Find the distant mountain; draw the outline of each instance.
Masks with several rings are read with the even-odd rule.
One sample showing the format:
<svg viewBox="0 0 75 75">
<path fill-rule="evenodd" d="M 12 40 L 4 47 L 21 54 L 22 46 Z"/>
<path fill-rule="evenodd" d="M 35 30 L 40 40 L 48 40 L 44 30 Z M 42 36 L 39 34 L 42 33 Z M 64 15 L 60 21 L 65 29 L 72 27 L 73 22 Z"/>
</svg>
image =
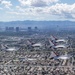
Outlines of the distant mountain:
<svg viewBox="0 0 75 75">
<path fill-rule="evenodd" d="M 11 27 L 18 27 L 16 26 L 24 28 L 30 27 L 34 28 L 33 27 L 37 26 L 38 28 L 51 29 L 58 29 L 56 28 L 63 29 L 75 29 L 75 22 L 73 21 L 31 21 L 28 20 L 24 21 L 18 21 L 4 22 L 0 22 L 0 27 L 8 27 L 6 26 Z"/>
</svg>

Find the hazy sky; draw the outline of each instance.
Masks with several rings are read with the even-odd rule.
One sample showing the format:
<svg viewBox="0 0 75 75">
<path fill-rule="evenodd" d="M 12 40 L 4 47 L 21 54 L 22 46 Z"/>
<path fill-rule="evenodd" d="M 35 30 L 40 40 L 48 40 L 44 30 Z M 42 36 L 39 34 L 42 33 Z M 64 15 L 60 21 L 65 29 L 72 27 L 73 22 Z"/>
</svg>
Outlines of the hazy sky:
<svg viewBox="0 0 75 75">
<path fill-rule="evenodd" d="M 0 21 L 9 21 L 24 20 L 73 20 L 74 22 L 75 18 L 75 0 L 0 0 Z"/>
</svg>

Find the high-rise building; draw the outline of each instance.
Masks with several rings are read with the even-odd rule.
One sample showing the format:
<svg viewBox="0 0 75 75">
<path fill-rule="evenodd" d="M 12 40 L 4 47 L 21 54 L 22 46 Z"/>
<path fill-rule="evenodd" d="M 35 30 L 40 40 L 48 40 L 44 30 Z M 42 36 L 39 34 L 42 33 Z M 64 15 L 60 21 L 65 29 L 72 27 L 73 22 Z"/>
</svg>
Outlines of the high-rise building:
<svg viewBox="0 0 75 75">
<path fill-rule="evenodd" d="M 36 30 L 38 30 L 38 27 L 33 28 Z"/>
<path fill-rule="evenodd" d="M 16 27 L 16 32 L 19 32 L 20 30 L 20 28 L 18 27 Z"/>
<path fill-rule="evenodd" d="M 31 32 L 32 30 L 32 28 L 30 27 L 28 27 L 28 31 Z"/>
<path fill-rule="evenodd" d="M 7 27 L 6 26 L 5 31 L 14 31 L 14 27 Z"/>
<path fill-rule="evenodd" d="M 8 31 L 9 29 L 9 27 L 7 27 L 6 26 L 5 31 Z"/>
<path fill-rule="evenodd" d="M 14 31 L 14 27 L 9 27 L 9 31 Z"/>
<path fill-rule="evenodd" d="M 34 31 L 37 32 L 38 32 L 38 27 L 34 27 Z"/>
</svg>

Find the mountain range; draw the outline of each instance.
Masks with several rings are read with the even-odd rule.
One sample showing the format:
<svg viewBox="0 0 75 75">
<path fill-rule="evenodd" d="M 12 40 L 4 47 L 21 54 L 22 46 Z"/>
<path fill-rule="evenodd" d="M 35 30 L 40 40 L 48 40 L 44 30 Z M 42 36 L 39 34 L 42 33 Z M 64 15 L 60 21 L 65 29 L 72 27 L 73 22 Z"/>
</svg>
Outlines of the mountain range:
<svg viewBox="0 0 75 75">
<path fill-rule="evenodd" d="M 73 21 L 33 21 L 28 20 L 24 21 L 18 21 L 4 22 L 0 22 L 0 27 L 3 27 L 1 28 L 6 27 L 19 27 L 23 28 L 32 27 L 32 28 L 36 26 L 39 28 L 46 29 L 56 29 L 54 28 L 58 29 L 56 28 L 63 29 L 75 29 L 75 22 Z"/>
</svg>

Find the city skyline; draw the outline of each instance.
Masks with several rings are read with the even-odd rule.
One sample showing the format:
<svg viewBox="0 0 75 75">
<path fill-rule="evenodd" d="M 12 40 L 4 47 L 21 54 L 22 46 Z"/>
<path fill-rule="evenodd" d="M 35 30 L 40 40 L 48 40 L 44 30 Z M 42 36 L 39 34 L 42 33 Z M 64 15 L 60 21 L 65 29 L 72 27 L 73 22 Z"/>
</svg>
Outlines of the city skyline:
<svg viewBox="0 0 75 75">
<path fill-rule="evenodd" d="M 1 18 L 0 16 L 0 21 L 14 21 L 21 20 L 19 21 L 28 20 L 35 20 L 39 21 L 43 20 L 41 21 L 47 20 L 47 21 L 51 20 L 49 21 L 53 20 L 57 20 L 55 21 L 60 20 L 68 20 L 75 21 L 75 4 L 74 0 L 0 0 L 0 14 Z"/>
</svg>

